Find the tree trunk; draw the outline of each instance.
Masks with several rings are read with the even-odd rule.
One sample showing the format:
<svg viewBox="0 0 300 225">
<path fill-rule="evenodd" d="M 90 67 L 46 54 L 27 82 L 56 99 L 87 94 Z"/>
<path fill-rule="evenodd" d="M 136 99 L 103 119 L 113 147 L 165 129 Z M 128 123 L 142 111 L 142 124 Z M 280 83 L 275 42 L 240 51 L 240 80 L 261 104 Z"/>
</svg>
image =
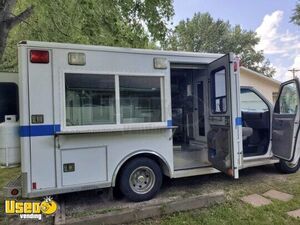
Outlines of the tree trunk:
<svg viewBox="0 0 300 225">
<path fill-rule="evenodd" d="M 2 62 L 2 58 L 5 50 L 7 39 L 9 31 L 6 26 L 5 22 L 2 21 L 1 23 L 0 30 L 0 63 Z"/>
<path fill-rule="evenodd" d="M 1 64 L 6 45 L 9 32 L 14 26 L 24 21 L 32 14 L 33 10 L 33 6 L 31 6 L 26 9 L 18 15 L 14 16 L 13 17 L 12 11 L 14 6 L 16 2 L 16 0 L 3 0 L 0 4 L 0 62 Z"/>
</svg>

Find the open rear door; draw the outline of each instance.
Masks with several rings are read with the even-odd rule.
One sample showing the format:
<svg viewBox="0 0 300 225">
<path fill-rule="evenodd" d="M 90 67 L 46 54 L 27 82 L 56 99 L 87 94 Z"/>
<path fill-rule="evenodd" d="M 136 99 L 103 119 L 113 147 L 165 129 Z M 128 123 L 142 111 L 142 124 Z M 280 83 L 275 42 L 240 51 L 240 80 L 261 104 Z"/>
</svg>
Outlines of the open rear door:
<svg viewBox="0 0 300 225">
<path fill-rule="evenodd" d="M 293 79 L 282 84 L 279 92 L 279 96 L 276 102 L 273 115 L 272 126 L 272 150 L 275 156 L 286 161 L 296 164 L 298 162 L 300 154 L 298 141 L 300 108 L 299 107 L 299 95 L 300 91 L 299 86 L 299 79 Z"/>
<path fill-rule="evenodd" d="M 210 108 L 209 124 L 210 128 L 207 138 L 208 144 L 208 158 L 213 167 L 235 178 L 238 178 L 238 172 L 241 161 L 242 154 L 241 125 L 242 125 L 240 107 L 239 94 L 240 96 L 239 73 L 238 65 L 234 66 L 233 54 L 228 54 L 211 63 L 208 70 L 210 82 L 209 86 L 210 102 L 209 106 Z"/>
</svg>

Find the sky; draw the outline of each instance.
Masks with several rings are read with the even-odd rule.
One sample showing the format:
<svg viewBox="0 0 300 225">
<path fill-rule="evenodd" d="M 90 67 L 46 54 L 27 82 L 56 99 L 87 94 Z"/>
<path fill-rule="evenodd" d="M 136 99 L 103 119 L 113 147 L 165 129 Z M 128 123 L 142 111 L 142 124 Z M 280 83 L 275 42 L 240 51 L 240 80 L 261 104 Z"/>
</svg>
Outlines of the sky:
<svg viewBox="0 0 300 225">
<path fill-rule="evenodd" d="M 259 45 L 255 46 L 256 50 L 263 50 L 266 58 L 270 60 L 271 64 L 276 70 L 274 78 L 281 81 L 285 81 L 292 78 L 292 73 L 287 70 L 293 68 L 300 69 L 300 27 L 290 22 L 290 18 L 298 0 L 250 0 L 252 1 L 231 0 L 174 0 L 175 15 L 173 19 L 174 26 L 181 20 L 184 20 L 193 16 L 197 12 L 208 12 L 216 19 L 222 19 L 228 21 L 233 25 L 240 25 L 243 29 L 255 31 L 260 38 Z M 296 74 L 300 77 L 300 71 Z"/>
</svg>

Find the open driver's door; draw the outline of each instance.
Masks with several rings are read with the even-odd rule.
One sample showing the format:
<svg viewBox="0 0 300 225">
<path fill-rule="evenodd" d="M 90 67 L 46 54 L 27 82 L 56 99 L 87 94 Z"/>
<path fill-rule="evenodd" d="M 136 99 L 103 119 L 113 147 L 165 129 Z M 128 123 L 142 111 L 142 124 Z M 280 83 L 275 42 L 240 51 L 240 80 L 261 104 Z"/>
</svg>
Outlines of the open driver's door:
<svg viewBox="0 0 300 225">
<path fill-rule="evenodd" d="M 273 114 L 272 127 L 272 150 L 274 155 L 279 158 L 285 161 L 289 162 L 293 164 L 297 164 L 300 156 L 299 143 L 298 136 L 300 127 L 299 126 L 300 109 L 299 106 L 299 95 L 300 91 L 299 86 L 299 79 L 293 79 L 282 84 L 279 92 L 279 96 L 276 102 Z"/>
<path fill-rule="evenodd" d="M 239 73 L 238 62 L 234 62 L 233 54 L 228 54 L 211 63 L 208 69 L 210 82 L 209 87 L 210 102 L 209 107 L 210 114 L 209 119 L 209 123 L 210 129 L 207 136 L 208 146 L 208 159 L 213 167 L 237 179 L 239 175 L 239 167 L 241 166 L 242 158 L 242 147 L 241 128 L 242 124 L 240 106 L 240 101 L 239 96 L 240 96 Z"/>
</svg>

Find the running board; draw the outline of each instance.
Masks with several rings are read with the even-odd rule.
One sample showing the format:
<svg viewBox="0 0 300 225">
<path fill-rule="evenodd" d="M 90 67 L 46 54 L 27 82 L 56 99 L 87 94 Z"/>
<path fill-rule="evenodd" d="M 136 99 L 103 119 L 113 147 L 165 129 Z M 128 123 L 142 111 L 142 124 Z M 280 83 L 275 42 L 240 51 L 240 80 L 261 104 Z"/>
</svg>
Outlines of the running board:
<svg viewBox="0 0 300 225">
<path fill-rule="evenodd" d="M 243 169 L 251 167 L 261 166 L 265 165 L 274 164 L 279 162 L 279 159 L 273 158 L 271 158 L 266 159 L 257 160 L 245 161 L 244 159 L 243 165 L 241 169 Z"/>
<path fill-rule="evenodd" d="M 201 168 L 188 169 L 180 170 L 175 170 L 173 174 L 172 178 L 178 178 L 194 176 L 209 174 L 220 173 L 220 171 L 212 167 L 205 167 Z M 253 167 L 266 165 L 278 163 L 279 161 L 279 159 L 273 158 L 269 158 L 267 159 L 266 159 L 246 161 L 243 162 L 243 167 L 240 169 L 243 169 Z"/>
<path fill-rule="evenodd" d="M 220 171 L 212 167 L 202 167 L 204 168 L 200 168 L 188 169 L 178 170 L 174 171 L 172 178 L 178 178 L 194 176 L 210 174 L 216 173 L 220 173 Z"/>
</svg>

